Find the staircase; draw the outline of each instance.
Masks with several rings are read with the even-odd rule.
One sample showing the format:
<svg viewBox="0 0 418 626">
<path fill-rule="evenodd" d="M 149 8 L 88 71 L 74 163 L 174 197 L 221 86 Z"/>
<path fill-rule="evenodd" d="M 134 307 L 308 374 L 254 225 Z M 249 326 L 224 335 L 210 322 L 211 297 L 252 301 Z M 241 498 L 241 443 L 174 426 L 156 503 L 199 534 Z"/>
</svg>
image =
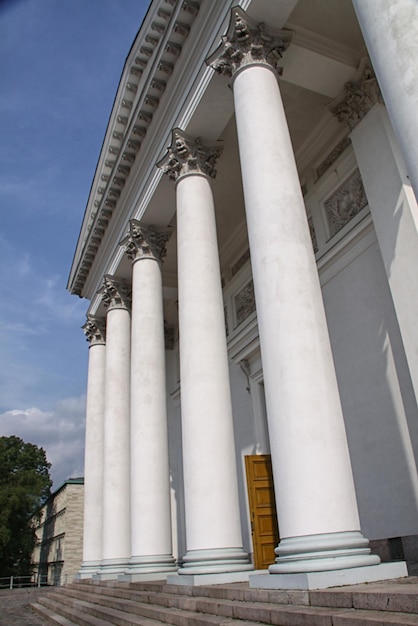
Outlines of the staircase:
<svg viewBox="0 0 418 626">
<path fill-rule="evenodd" d="M 418 626 L 418 577 L 412 577 L 400 580 L 366 584 L 315 591 L 250 590 L 247 583 L 194 587 L 167 585 L 163 582 L 137 582 L 133 583 L 85 581 L 74 582 L 38 598 L 36 603 L 31 605 L 36 612 L 53 624 L 63 626 L 160 626 L 166 624 L 177 626 L 253 626 L 263 624 L 284 626 Z"/>
</svg>

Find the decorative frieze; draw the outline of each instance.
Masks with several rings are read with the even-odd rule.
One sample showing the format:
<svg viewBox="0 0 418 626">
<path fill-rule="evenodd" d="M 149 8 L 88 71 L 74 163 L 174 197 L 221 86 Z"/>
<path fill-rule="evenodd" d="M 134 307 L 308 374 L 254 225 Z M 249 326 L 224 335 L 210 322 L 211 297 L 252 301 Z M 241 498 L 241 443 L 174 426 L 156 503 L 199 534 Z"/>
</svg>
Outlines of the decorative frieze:
<svg viewBox="0 0 418 626">
<path fill-rule="evenodd" d="M 211 178 L 215 178 L 216 174 L 215 165 L 222 152 L 223 148 L 218 142 L 210 144 L 203 144 L 200 138 L 195 139 L 188 136 L 178 129 L 172 130 L 172 142 L 165 156 L 157 165 L 172 180 L 176 181 L 182 176 L 187 174 L 196 173 L 205 175 Z"/>
<path fill-rule="evenodd" d="M 250 280 L 234 297 L 235 319 L 235 325 L 238 326 L 250 316 L 256 309 L 255 297 L 253 280 Z"/>
<path fill-rule="evenodd" d="M 166 255 L 166 245 L 172 233 L 166 230 L 164 231 L 159 230 L 154 227 L 141 224 L 138 220 L 132 219 L 129 223 L 129 233 L 119 244 L 124 248 L 128 257 L 132 260 L 147 258 L 161 261 Z"/>
<path fill-rule="evenodd" d="M 246 263 L 250 258 L 250 251 L 248 248 L 235 262 L 231 267 L 231 277 L 233 277 Z"/>
<path fill-rule="evenodd" d="M 313 220 L 311 216 L 308 217 L 308 222 L 310 234 L 311 239 L 314 252 L 314 253 L 318 252 L 318 247 L 315 230 Z"/>
<path fill-rule="evenodd" d="M 316 169 L 316 174 L 318 179 L 326 172 L 328 168 L 332 165 L 351 143 L 350 137 L 345 136 L 335 147 L 320 164 Z"/>
<path fill-rule="evenodd" d="M 110 310 L 114 308 L 123 308 L 130 309 L 131 305 L 131 290 L 125 280 L 109 275 L 104 275 L 104 284 L 97 294 L 101 295 L 104 306 L 106 309 Z"/>
<path fill-rule="evenodd" d="M 337 117 L 340 122 L 346 122 L 352 131 L 357 125 L 367 114 L 375 104 L 384 104 L 382 95 L 374 72 L 369 62 L 366 58 L 360 65 L 357 80 L 348 82 L 345 85 L 344 92 L 333 102 L 329 106 L 329 110 Z"/>
<path fill-rule="evenodd" d="M 292 31 L 284 30 L 276 32 L 269 31 L 264 23 L 254 23 L 240 7 L 234 7 L 231 12 L 231 19 L 227 34 L 223 36 L 221 45 L 217 50 L 206 62 L 218 73 L 231 77 L 240 67 L 251 64 L 264 64 L 272 66 L 280 75 L 283 71 L 279 64 L 283 54 L 290 44 L 292 37 Z"/>
<path fill-rule="evenodd" d="M 105 318 L 88 315 L 85 323 L 82 327 L 87 341 L 92 345 L 101 345 L 105 344 L 106 340 L 106 322 Z"/>
<path fill-rule="evenodd" d="M 338 232 L 356 215 L 368 204 L 366 195 L 361 178 L 360 172 L 357 168 L 351 175 L 324 203 L 330 231 L 331 238 Z"/>
</svg>

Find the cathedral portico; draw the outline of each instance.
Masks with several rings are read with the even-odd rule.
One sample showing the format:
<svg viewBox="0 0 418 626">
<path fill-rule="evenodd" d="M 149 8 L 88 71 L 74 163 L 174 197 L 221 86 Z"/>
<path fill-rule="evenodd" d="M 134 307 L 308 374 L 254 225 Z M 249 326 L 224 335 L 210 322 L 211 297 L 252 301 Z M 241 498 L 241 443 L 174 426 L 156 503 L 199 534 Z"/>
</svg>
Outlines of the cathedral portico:
<svg viewBox="0 0 418 626">
<path fill-rule="evenodd" d="M 418 410 L 412 385 L 416 385 L 414 310 L 416 238 L 416 205 L 403 154 L 374 74 L 351 0 L 340 0 L 336 11 L 331 2 L 248 0 L 233 7 L 222 0 L 186 2 L 155 0 L 128 58 L 93 186 L 70 281 L 72 291 L 90 300 L 88 315 L 94 319 L 106 316 L 106 344 L 87 388 L 103 388 L 103 407 L 88 408 L 87 417 L 103 412 L 103 498 L 94 505 L 104 526 L 101 548 L 86 556 L 86 577 L 100 559 L 99 577 L 136 579 L 162 577 L 181 584 L 251 579 L 251 585 L 273 588 L 328 586 L 406 575 L 405 563 L 379 565 L 382 543 L 410 541 L 418 534 Z M 88 443 L 97 475 L 90 482 L 99 486 L 100 444 Z M 164 346 L 164 328 L 171 328 L 171 341 Z M 86 539 L 95 524 L 86 522 Z"/>
</svg>

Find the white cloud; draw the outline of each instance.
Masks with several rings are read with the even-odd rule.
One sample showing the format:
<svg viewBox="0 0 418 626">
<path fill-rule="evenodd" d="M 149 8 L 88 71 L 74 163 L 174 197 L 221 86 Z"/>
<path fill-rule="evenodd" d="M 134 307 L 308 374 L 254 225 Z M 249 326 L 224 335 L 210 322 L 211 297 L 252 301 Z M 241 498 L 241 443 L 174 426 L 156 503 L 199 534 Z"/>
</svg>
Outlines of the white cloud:
<svg viewBox="0 0 418 626">
<path fill-rule="evenodd" d="M 48 461 L 52 464 L 51 475 L 54 482 L 54 489 L 59 487 L 67 478 L 83 476 L 84 458 L 85 397 L 84 395 L 79 397 L 68 398 L 58 401 L 52 411 L 44 411 L 36 407 L 25 409 L 13 409 L 0 414 L 0 436 L 9 436 L 14 435 L 21 437 L 24 441 L 36 444 L 45 450 Z"/>
</svg>

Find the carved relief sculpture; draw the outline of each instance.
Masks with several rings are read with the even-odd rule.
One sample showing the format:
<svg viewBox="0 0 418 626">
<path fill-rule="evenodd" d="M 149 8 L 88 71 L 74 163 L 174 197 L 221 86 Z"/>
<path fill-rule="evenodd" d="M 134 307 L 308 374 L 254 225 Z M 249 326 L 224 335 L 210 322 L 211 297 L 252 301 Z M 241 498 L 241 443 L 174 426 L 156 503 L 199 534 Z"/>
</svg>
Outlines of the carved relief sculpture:
<svg viewBox="0 0 418 626">
<path fill-rule="evenodd" d="M 223 150 L 222 145 L 218 142 L 211 144 L 204 144 L 200 138 L 196 139 L 188 136 L 182 131 L 175 128 L 172 132 L 172 142 L 165 156 L 157 165 L 172 181 L 177 181 L 180 176 L 193 173 L 198 173 L 203 174 L 211 178 L 215 178 L 216 172 L 215 165 Z"/>
<path fill-rule="evenodd" d="M 85 323 L 82 327 L 87 341 L 92 345 L 105 344 L 106 340 L 106 323 L 105 318 L 88 315 Z"/>
<path fill-rule="evenodd" d="M 324 204 L 330 229 L 330 235 L 333 236 L 367 205 L 367 199 L 359 170 L 357 168 L 350 177 L 335 191 L 331 197 L 324 202 Z"/>
<path fill-rule="evenodd" d="M 375 104 L 383 104 L 383 98 L 374 72 L 368 59 L 364 59 L 360 65 L 357 80 L 346 83 L 344 93 L 329 105 L 329 110 L 337 117 L 340 122 L 346 122 L 352 131 L 361 120 L 362 120 Z"/>
<path fill-rule="evenodd" d="M 279 64 L 283 54 L 290 44 L 292 36 L 292 32 L 288 30 L 282 30 L 275 33 L 268 31 L 265 24 L 253 22 L 241 8 L 236 7 L 232 9 L 231 20 L 227 34 L 223 37 L 221 46 L 206 62 L 218 73 L 228 76 L 232 76 L 236 70 L 245 65 L 257 63 L 267 64 L 273 67 L 279 75 L 283 72 Z"/>
<path fill-rule="evenodd" d="M 236 295 L 234 298 L 235 310 L 235 318 L 236 326 L 238 326 L 253 313 L 256 309 L 254 289 L 254 285 L 251 279 Z"/>
<path fill-rule="evenodd" d="M 137 220 L 133 219 L 129 221 L 129 234 L 121 241 L 119 245 L 123 246 L 128 257 L 132 260 L 143 258 L 150 258 L 161 262 L 166 255 L 166 244 L 172 233 L 167 230 L 160 230 L 152 226 L 146 226 Z"/>
<path fill-rule="evenodd" d="M 102 297 L 103 304 L 106 309 L 117 308 L 123 308 L 130 309 L 131 305 L 131 290 L 125 280 L 109 275 L 104 275 L 104 284 L 98 292 Z"/>
</svg>

